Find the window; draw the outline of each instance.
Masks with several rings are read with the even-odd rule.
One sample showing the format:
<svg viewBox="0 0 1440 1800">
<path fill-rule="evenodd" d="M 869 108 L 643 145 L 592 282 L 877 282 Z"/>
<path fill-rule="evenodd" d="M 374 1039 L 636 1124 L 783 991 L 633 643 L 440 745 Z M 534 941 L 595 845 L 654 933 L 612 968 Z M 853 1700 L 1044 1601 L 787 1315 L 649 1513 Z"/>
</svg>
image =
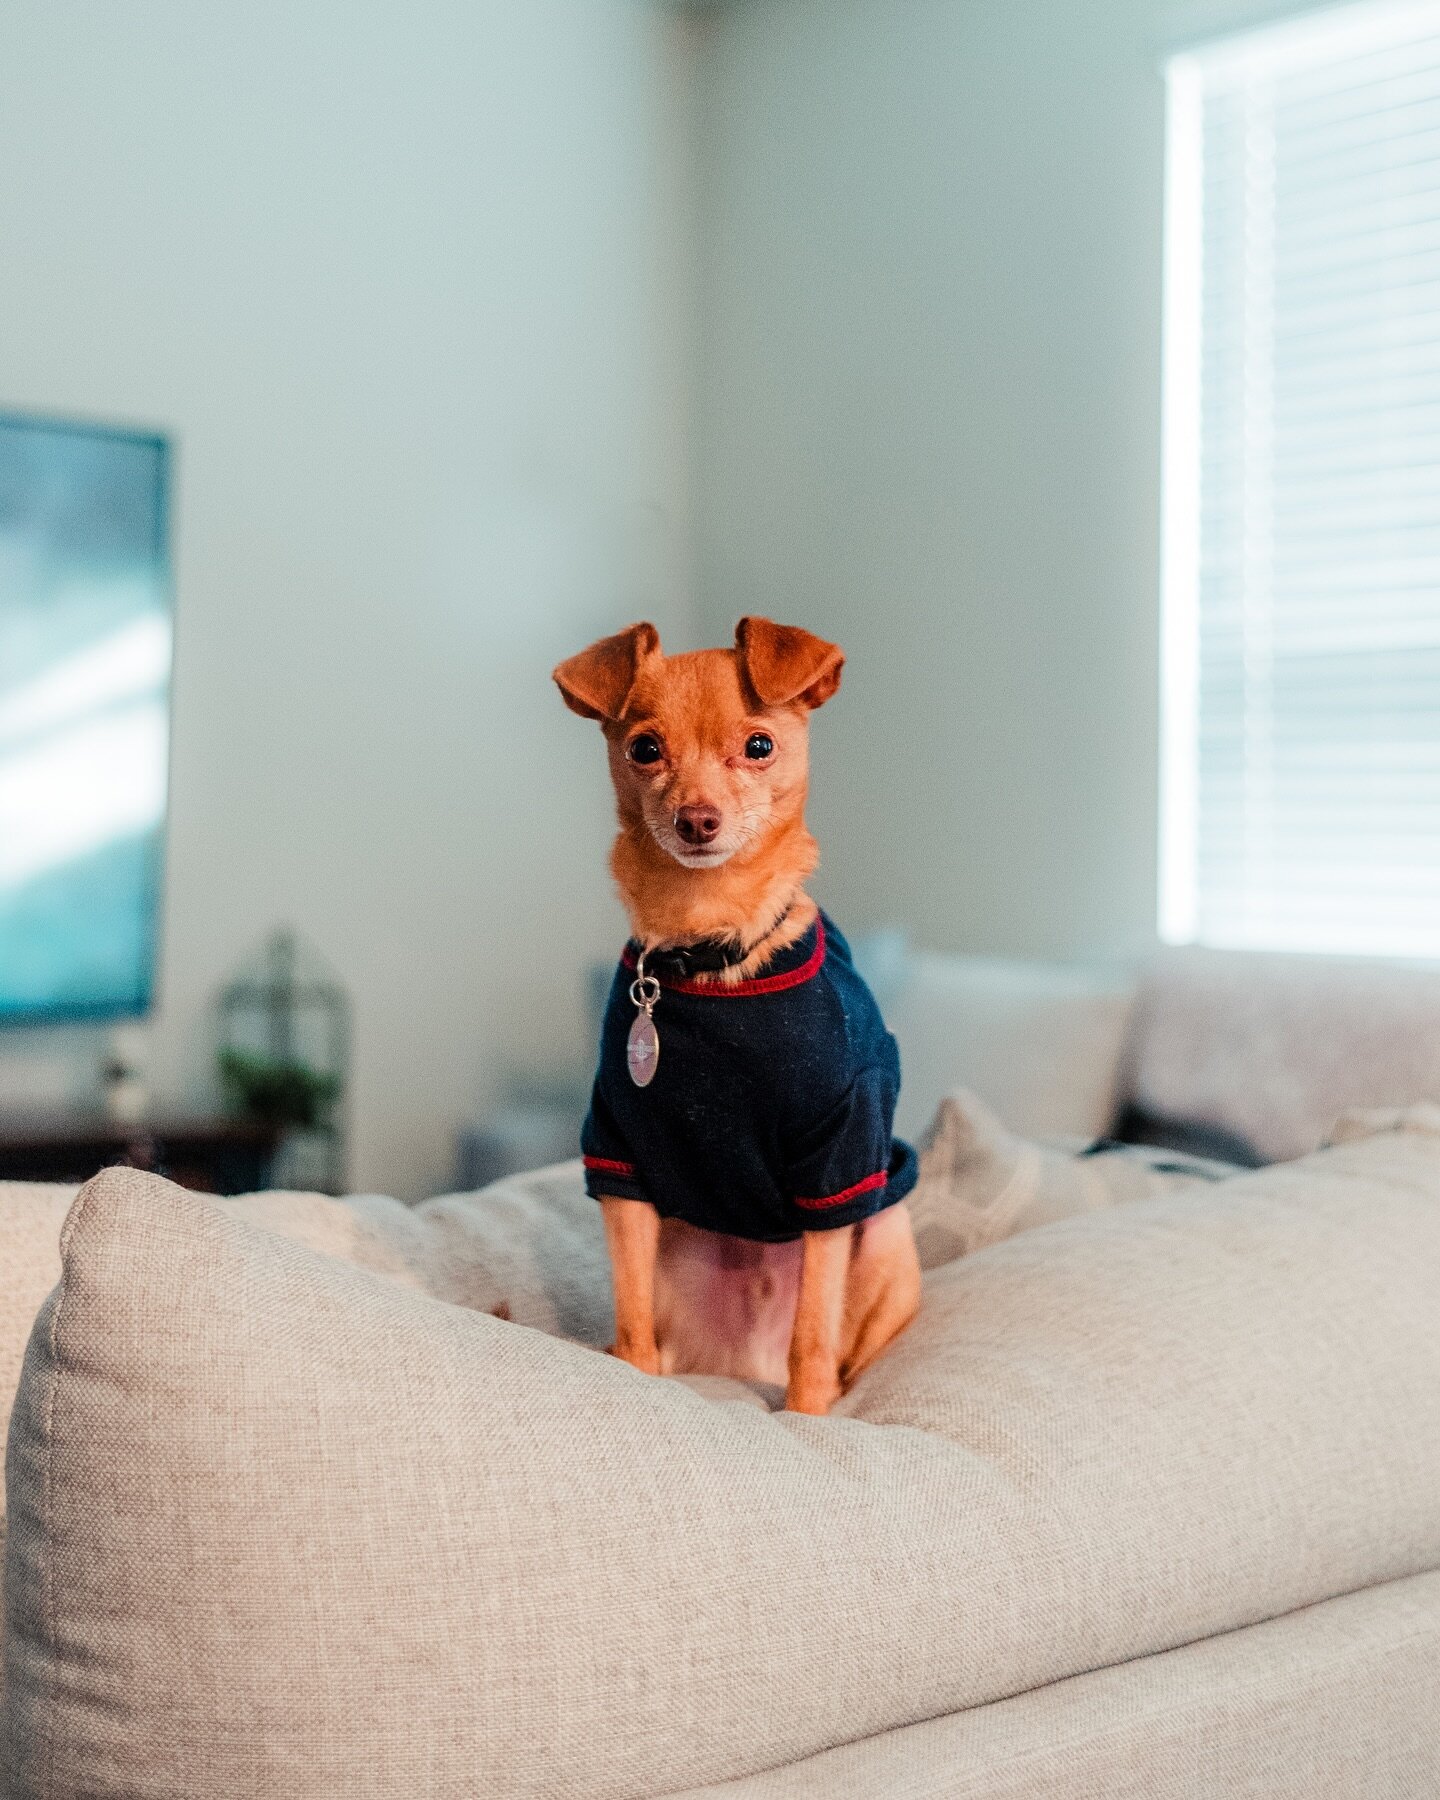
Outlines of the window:
<svg viewBox="0 0 1440 1800">
<path fill-rule="evenodd" d="M 1173 59 L 1168 66 L 1162 800 L 1160 930 L 1165 939 L 1236 947 L 1440 956 L 1440 0 L 1404 5 L 1376 3 L 1326 11 Z"/>
</svg>

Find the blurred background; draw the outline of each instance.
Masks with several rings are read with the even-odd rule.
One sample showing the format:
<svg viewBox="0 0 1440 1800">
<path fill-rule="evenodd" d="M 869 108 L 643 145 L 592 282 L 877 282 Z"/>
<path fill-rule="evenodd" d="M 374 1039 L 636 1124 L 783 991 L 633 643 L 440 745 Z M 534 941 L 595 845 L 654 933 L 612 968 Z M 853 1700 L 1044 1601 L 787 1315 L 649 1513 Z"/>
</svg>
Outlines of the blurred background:
<svg viewBox="0 0 1440 1800">
<path fill-rule="evenodd" d="M 548 670 L 595 636 L 648 616 L 670 650 L 729 641 L 738 615 L 757 610 L 839 640 L 850 657 L 842 697 L 816 719 L 813 823 L 825 857 L 818 888 L 902 1010 L 905 958 L 969 958 L 971 1019 L 1005 966 L 1083 969 L 1086 993 L 1118 991 L 1164 941 L 1238 954 L 1430 959 L 1440 942 L 1440 7 L 1161 0 L 524 0 L 0 1 L 0 1166 L 59 1174 L 111 1144 L 216 1186 L 276 1179 L 419 1196 L 567 1148 L 593 1053 L 592 976 L 625 935 L 603 866 L 613 815 L 599 736 L 562 709 Z"/>
</svg>

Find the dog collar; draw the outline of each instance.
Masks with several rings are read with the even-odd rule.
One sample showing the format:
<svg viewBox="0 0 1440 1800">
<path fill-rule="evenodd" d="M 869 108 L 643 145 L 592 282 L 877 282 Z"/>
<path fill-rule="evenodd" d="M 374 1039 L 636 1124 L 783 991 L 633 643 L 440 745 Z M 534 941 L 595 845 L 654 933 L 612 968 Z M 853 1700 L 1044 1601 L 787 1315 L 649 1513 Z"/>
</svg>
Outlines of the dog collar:
<svg viewBox="0 0 1440 1800">
<path fill-rule="evenodd" d="M 780 929 L 793 910 L 792 900 L 759 937 L 747 945 L 742 940 L 715 937 L 699 939 L 690 944 L 644 952 L 645 972 L 669 983 L 687 981 L 700 974 L 717 974 L 741 964 Z"/>
</svg>

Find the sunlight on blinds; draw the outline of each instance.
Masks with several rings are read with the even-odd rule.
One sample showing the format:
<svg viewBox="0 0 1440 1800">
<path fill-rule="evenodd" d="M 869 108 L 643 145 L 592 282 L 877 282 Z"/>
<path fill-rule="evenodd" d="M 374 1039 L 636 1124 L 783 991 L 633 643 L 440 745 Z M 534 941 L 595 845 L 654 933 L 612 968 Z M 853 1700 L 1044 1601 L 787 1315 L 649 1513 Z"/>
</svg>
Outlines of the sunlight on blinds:
<svg viewBox="0 0 1440 1800">
<path fill-rule="evenodd" d="M 1160 932 L 1166 940 L 1236 947 L 1440 956 L 1440 4 L 1374 4 L 1327 11 L 1174 59 L 1167 65 L 1168 115 Z"/>
</svg>

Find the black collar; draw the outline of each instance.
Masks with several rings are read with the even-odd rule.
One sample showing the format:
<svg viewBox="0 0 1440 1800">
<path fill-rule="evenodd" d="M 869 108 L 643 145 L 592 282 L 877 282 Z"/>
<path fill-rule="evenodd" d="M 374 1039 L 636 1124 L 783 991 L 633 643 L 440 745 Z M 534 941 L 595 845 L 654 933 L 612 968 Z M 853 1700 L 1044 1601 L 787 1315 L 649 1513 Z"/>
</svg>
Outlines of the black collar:
<svg viewBox="0 0 1440 1800">
<path fill-rule="evenodd" d="M 645 958 L 645 971 L 667 982 L 684 981 L 700 974 L 717 974 L 743 963 L 762 944 L 777 932 L 793 909 L 793 901 L 776 918 L 764 933 L 747 945 L 738 938 L 707 937 L 690 943 L 647 952 Z"/>
</svg>

